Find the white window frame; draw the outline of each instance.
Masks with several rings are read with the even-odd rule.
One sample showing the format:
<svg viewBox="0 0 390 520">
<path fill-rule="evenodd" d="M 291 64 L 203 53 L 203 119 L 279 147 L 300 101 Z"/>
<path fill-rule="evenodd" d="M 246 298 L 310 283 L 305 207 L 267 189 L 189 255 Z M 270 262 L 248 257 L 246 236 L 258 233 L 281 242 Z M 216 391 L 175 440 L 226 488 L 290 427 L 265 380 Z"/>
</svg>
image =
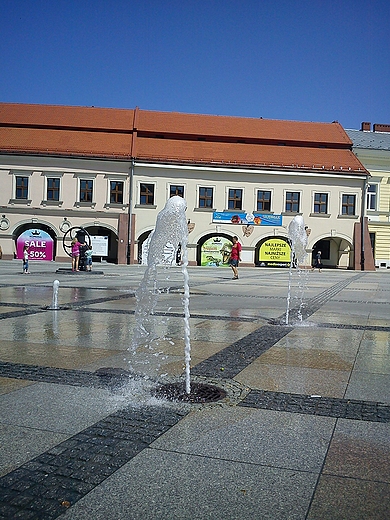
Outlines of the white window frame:
<svg viewBox="0 0 390 520">
<path fill-rule="evenodd" d="M 198 211 L 213 211 L 215 206 L 216 188 L 216 186 L 211 184 L 205 183 L 199 183 L 197 184 L 196 195 L 197 195 L 196 200 L 196 208 L 194 208 Z M 200 188 L 211 188 L 213 191 L 212 202 L 212 206 L 211 208 L 205 207 L 201 207 L 199 206 L 200 194 Z"/>
<path fill-rule="evenodd" d="M 297 214 L 301 214 L 302 212 L 303 192 L 303 190 L 297 189 L 287 188 L 283 190 L 283 209 L 282 214 L 290 215 Z M 299 208 L 297 212 L 291 211 L 293 212 L 290 212 L 286 211 L 286 196 L 287 192 L 298 193 L 299 193 Z"/>
<path fill-rule="evenodd" d="M 156 209 L 157 207 L 156 199 L 157 195 L 157 182 L 153 181 L 147 180 L 142 179 L 137 181 L 137 202 L 135 206 L 137 208 L 145 208 Z M 154 186 L 154 197 L 153 204 L 141 204 L 141 184 L 149 184 Z"/>
<path fill-rule="evenodd" d="M 125 175 L 121 176 L 117 174 L 114 175 L 105 175 L 105 179 L 107 179 L 106 190 L 106 199 L 105 208 L 109 209 L 111 207 L 117 208 L 121 207 L 124 209 L 128 207 L 127 194 L 127 183 L 126 181 L 129 176 Z M 110 203 L 111 193 L 111 182 L 123 182 L 123 203 Z"/>
<path fill-rule="evenodd" d="M 359 201 L 361 197 L 359 197 L 359 194 L 352 190 L 350 191 L 346 191 L 340 192 L 339 207 L 339 217 L 344 218 L 355 218 L 359 216 L 360 212 Z M 346 195 L 350 195 L 355 197 L 355 212 L 353 215 L 345 214 L 342 213 L 343 203 L 343 196 Z"/>
<path fill-rule="evenodd" d="M 372 212 L 378 211 L 379 197 L 379 187 L 380 187 L 379 183 L 373 182 L 368 182 L 365 204 L 366 204 L 366 211 L 374 211 Z M 373 197 L 374 195 L 376 199 L 375 206 L 375 208 L 370 208 L 368 203 Z M 375 193 L 369 192 L 369 187 L 371 186 L 375 186 Z"/>
<path fill-rule="evenodd" d="M 184 199 L 187 200 L 186 198 L 187 192 L 187 183 L 183 182 L 178 182 L 169 181 L 166 185 L 166 190 L 167 196 L 166 194 L 167 201 L 170 197 L 170 187 L 173 185 L 179 186 L 183 186 L 184 190 Z"/>
<path fill-rule="evenodd" d="M 226 201 L 225 203 L 225 207 L 227 211 L 236 211 L 245 212 L 244 199 L 244 195 L 245 189 L 242 187 L 227 186 L 229 187 L 226 187 L 225 196 Z M 229 190 L 241 190 L 242 194 L 242 201 L 241 199 L 242 204 L 242 208 L 240 209 L 230 209 L 229 206 Z"/>
<path fill-rule="evenodd" d="M 311 194 L 312 199 L 311 210 L 311 215 L 314 216 L 326 216 L 330 214 L 331 196 L 331 192 L 327 190 L 320 189 L 316 189 L 312 191 L 312 196 Z M 317 194 L 326 194 L 327 196 L 327 212 L 325 213 L 320 213 L 314 212 L 315 198 L 316 193 Z"/>
<path fill-rule="evenodd" d="M 76 196 L 75 201 L 76 199 L 75 206 L 78 207 L 88 207 L 95 208 L 96 204 L 96 180 L 97 174 L 85 173 L 75 173 L 74 176 L 77 180 L 77 188 Z M 93 183 L 92 196 L 92 202 L 85 201 L 81 201 L 80 199 L 81 181 L 89 181 L 90 179 Z"/>
<path fill-rule="evenodd" d="M 253 207 L 254 209 L 253 211 L 257 213 L 262 212 L 269 213 L 273 213 L 274 195 L 274 190 L 273 188 L 265 187 L 267 188 L 260 187 L 256 187 L 254 191 L 254 203 Z M 271 199 L 270 210 L 259 210 L 257 209 L 258 195 L 258 191 L 266 191 L 271 193 Z"/>
<path fill-rule="evenodd" d="M 62 196 L 63 192 L 63 178 L 64 174 L 60 172 L 42 172 L 41 174 L 44 180 L 43 185 L 43 193 L 42 200 L 41 204 L 45 206 L 46 205 L 56 205 L 60 206 L 63 204 L 63 200 Z M 49 200 L 47 199 L 48 179 L 60 179 L 59 194 L 59 200 L 57 201 Z"/>
<path fill-rule="evenodd" d="M 34 172 L 35 171 L 29 170 L 12 170 L 8 172 L 12 177 L 12 193 L 13 197 L 9 201 L 10 204 L 22 204 L 30 206 L 32 202 L 32 200 L 30 196 L 31 192 L 31 178 Z M 16 198 L 16 192 L 17 188 L 16 183 L 16 177 L 27 177 L 29 178 L 28 182 L 27 199 L 20 199 Z"/>
</svg>

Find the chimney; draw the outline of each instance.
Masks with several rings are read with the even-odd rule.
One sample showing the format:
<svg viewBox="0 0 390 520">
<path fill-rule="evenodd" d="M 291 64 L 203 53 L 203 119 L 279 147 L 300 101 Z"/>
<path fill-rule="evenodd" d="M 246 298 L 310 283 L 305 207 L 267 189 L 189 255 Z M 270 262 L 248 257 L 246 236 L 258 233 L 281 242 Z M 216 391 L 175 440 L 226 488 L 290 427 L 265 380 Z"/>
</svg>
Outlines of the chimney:
<svg viewBox="0 0 390 520">
<path fill-rule="evenodd" d="M 361 127 L 361 131 L 371 131 L 371 123 L 369 122 L 362 122 Z"/>
<path fill-rule="evenodd" d="M 390 132 L 390 125 L 388 124 L 374 124 L 373 127 L 373 131 L 376 132 Z"/>
</svg>

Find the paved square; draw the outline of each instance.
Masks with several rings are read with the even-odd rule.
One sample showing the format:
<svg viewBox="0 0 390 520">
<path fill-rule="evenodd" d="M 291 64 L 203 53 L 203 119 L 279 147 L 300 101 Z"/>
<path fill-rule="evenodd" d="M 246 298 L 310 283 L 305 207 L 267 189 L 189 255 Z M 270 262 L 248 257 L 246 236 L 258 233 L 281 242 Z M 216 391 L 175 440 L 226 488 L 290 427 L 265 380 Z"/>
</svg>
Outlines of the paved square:
<svg viewBox="0 0 390 520">
<path fill-rule="evenodd" d="M 102 274 L 69 273 L 62 264 L 32 262 L 30 277 L 23 277 L 16 261 L 0 261 L 0 445 L 0 519 L 55 519 L 222 519 L 382 519 L 390 517 L 390 322 L 390 273 L 384 269 L 373 272 L 327 270 L 293 275 L 289 320 L 285 320 L 289 270 L 260 268 L 240 268 L 240 279 L 232 282 L 230 269 L 189 267 L 190 289 L 192 379 L 224 388 L 228 395 L 219 402 L 200 404 L 171 403 L 152 396 L 158 382 L 184 381 L 183 279 L 180 267 L 159 271 L 159 298 L 149 325 L 148 345 L 133 346 L 135 295 L 145 267 L 101 264 Z M 59 310 L 49 310 L 54 279 L 59 279 Z M 301 300 L 299 289 L 303 276 L 305 289 Z"/>
</svg>

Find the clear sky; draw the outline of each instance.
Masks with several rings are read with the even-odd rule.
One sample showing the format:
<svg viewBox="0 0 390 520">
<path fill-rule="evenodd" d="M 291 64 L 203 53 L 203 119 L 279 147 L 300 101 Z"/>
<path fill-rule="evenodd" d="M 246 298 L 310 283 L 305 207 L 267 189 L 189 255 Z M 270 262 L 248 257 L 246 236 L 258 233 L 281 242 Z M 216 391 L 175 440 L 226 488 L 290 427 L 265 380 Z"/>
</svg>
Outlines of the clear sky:
<svg viewBox="0 0 390 520">
<path fill-rule="evenodd" d="M 390 124 L 390 0 L 0 0 L 0 101 L 9 102 L 128 108 L 151 110 L 325 122 L 338 121 L 346 128 L 359 129 L 362 121 Z"/>
</svg>

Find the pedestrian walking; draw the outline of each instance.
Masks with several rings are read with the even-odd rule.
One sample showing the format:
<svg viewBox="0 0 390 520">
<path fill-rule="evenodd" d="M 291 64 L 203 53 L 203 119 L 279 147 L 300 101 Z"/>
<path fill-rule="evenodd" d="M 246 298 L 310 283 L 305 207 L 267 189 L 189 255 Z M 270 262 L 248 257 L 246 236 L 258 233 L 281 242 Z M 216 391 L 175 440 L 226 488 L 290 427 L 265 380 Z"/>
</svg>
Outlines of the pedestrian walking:
<svg viewBox="0 0 390 520">
<path fill-rule="evenodd" d="M 238 268 L 239 262 L 241 259 L 241 253 L 242 247 L 238 240 L 238 236 L 234 236 L 233 239 L 233 244 L 230 255 L 229 262 L 234 274 L 233 279 L 238 279 Z"/>
<path fill-rule="evenodd" d="M 323 266 L 322 264 L 321 251 L 317 251 L 315 258 L 314 267 L 313 265 L 312 270 L 313 272 L 315 268 L 318 268 L 320 273 Z"/>
<path fill-rule="evenodd" d="M 30 274 L 29 269 L 29 256 L 28 249 L 29 249 L 27 245 L 25 245 L 23 249 L 23 274 Z"/>
</svg>

